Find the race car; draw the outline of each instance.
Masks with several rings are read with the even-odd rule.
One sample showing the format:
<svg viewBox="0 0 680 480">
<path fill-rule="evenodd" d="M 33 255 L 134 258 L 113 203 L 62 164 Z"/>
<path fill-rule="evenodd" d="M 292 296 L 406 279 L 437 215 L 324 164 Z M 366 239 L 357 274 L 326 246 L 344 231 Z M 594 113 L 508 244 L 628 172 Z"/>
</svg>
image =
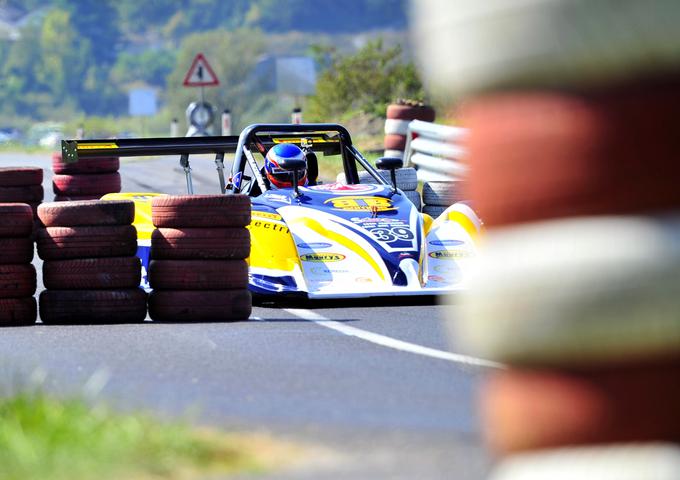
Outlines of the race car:
<svg viewBox="0 0 680 480">
<path fill-rule="evenodd" d="M 65 161 L 76 161 L 79 156 L 95 157 L 99 156 L 180 155 L 180 163 L 185 170 L 188 194 L 193 194 L 189 155 L 215 153 L 220 193 L 225 194 L 245 194 L 250 196 L 252 204 L 251 251 L 249 259 L 249 287 L 254 294 L 273 298 L 288 295 L 311 298 L 343 298 L 377 296 L 434 295 L 464 288 L 466 276 L 476 253 L 475 241 L 482 223 L 466 203 L 456 203 L 435 219 L 419 211 L 396 186 L 394 171 L 403 166 L 400 159 L 382 158 L 376 161 L 377 168 L 391 171 L 392 184 L 353 146 L 349 132 L 339 124 L 256 124 L 248 127 L 238 136 L 107 140 L 66 140 L 61 144 Z M 306 164 L 291 162 L 278 167 L 296 174 L 299 169 L 306 168 L 308 185 L 274 189 L 263 175 L 264 156 L 273 146 L 282 143 L 296 144 L 306 153 Z M 105 198 L 131 198 L 136 202 L 139 255 L 144 265 L 148 265 L 151 225 L 150 202 L 155 193 L 108 194 Z M 341 156 L 346 183 L 323 183 L 317 179 L 319 168 L 317 154 Z M 231 175 L 224 179 L 224 156 L 233 153 Z M 367 171 L 374 182 L 359 183 L 360 170 Z"/>
</svg>

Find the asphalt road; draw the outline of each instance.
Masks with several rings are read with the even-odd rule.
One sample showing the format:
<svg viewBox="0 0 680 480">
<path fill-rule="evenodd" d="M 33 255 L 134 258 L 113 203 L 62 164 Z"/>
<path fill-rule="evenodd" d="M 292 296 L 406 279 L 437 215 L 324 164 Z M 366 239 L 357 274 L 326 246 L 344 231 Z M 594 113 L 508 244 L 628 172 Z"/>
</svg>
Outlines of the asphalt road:
<svg viewBox="0 0 680 480">
<path fill-rule="evenodd" d="M 303 445 L 303 460 L 291 469 L 270 474 L 266 478 L 289 479 L 482 479 L 490 461 L 480 441 L 473 396 L 487 365 L 451 353 L 442 325 L 448 312 L 433 299 L 408 299 L 402 302 L 375 300 L 255 306 L 250 320 L 236 323 L 73 326 L 42 326 L 3 329 L 0 339 L 0 382 L 8 388 L 27 382 L 42 382 L 48 390 L 70 394 L 74 392 L 111 402 L 121 408 L 143 408 L 165 416 L 184 416 L 204 424 L 230 429 L 263 432 Z M 185 180 L 176 158 L 122 161 L 123 190 L 185 193 Z M 52 200 L 49 155 L 0 154 L 0 166 L 34 165 L 45 168 L 46 201 Z M 205 157 L 193 162 L 196 193 L 215 193 L 218 186 L 212 159 Z"/>
</svg>

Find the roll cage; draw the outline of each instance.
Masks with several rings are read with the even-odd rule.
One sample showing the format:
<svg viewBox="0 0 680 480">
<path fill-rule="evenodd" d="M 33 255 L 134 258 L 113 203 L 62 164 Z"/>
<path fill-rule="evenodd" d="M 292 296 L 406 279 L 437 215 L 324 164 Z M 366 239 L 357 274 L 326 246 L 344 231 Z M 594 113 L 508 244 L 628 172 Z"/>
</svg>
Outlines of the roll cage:
<svg viewBox="0 0 680 480">
<path fill-rule="evenodd" d="M 193 195 L 193 186 L 191 177 L 190 156 L 198 154 L 214 154 L 220 187 L 220 192 L 224 194 L 241 193 L 253 195 L 266 191 L 269 187 L 260 174 L 261 165 L 257 161 L 254 152 L 264 155 L 270 148 L 279 143 L 294 143 L 305 150 L 331 155 L 342 155 L 343 168 L 348 184 L 359 184 L 357 164 L 361 166 L 375 178 L 376 183 L 390 185 L 362 155 L 353 144 L 349 132 L 340 124 L 254 124 L 245 128 L 239 136 L 186 137 L 89 140 L 62 140 L 62 158 L 65 163 L 75 162 L 81 157 L 108 157 L 161 156 L 180 155 L 180 163 L 185 173 L 188 193 Z M 229 179 L 224 178 L 224 154 L 233 154 L 234 158 Z M 318 165 L 310 164 L 317 161 L 315 156 L 308 156 L 308 170 L 318 172 Z M 254 180 L 245 174 L 247 165 L 253 173 Z"/>
</svg>

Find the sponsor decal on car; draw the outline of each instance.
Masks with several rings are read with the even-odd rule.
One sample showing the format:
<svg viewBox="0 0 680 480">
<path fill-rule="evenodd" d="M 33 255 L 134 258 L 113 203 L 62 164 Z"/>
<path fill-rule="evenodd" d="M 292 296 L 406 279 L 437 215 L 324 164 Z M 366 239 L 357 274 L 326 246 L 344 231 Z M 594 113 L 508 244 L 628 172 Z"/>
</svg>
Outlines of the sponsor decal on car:
<svg viewBox="0 0 680 480">
<path fill-rule="evenodd" d="M 309 190 L 314 190 L 318 192 L 331 192 L 335 194 L 346 195 L 352 195 L 358 193 L 369 194 L 378 192 L 383 190 L 383 187 L 379 185 L 363 184 L 353 184 L 347 185 L 339 183 L 332 183 L 328 184 L 324 184 L 308 187 Z"/>
<path fill-rule="evenodd" d="M 329 243 L 319 242 L 311 242 L 309 243 L 298 243 L 297 246 L 298 248 L 307 249 L 319 249 L 328 248 L 332 246 L 333 245 Z"/>
<path fill-rule="evenodd" d="M 395 210 L 392 201 L 388 198 L 372 196 L 347 196 L 343 197 L 337 197 L 331 198 L 325 201 L 324 204 L 330 203 L 333 209 L 347 211 L 364 211 L 377 212 Z"/>
<path fill-rule="evenodd" d="M 233 178 L 232 181 L 233 186 L 237 189 L 240 189 L 242 181 L 243 173 L 239 171 Z"/>
<path fill-rule="evenodd" d="M 434 267 L 434 271 L 440 273 L 449 273 L 458 271 L 458 268 L 448 265 L 438 265 Z"/>
<path fill-rule="evenodd" d="M 289 233 L 291 231 L 284 225 L 266 221 L 255 220 L 250 223 L 251 227 L 267 229 L 272 231 L 279 232 Z"/>
<path fill-rule="evenodd" d="M 428 277 L 428 281 L 432 281 L 442 283 L 446 283 L 446 279 L 440 276 L 436 275 L 431 275 L 429 276 Z"/>
<path fill-rule="evenodd" d="M 456 246 L 464 244 L 466 242 L 459 240 L 450 239 L 448 240 L 433 240 L 427 243 L 431 244 L 429 245 L 442 246 Z"/>
<path fill-rule="evenodd" d="M 339 269 L 333 269 L 321 267 L 312 267 L 309 271 L 314 274 L 318 275 L 323 274 L 340 274 L 349 273 L 349 270 Z"/>
<path fill-rule="evenodd" d="M 252 211 L 252 216 L 254 217 L 266 219 L 277 220 L 282 220 L 282 216 L 281 215 L 268 212 L 264 212 L 255 210 Z"/>
<path fill-rule="evenodd" d="M 300 255 L 300 260 L 307 262 L 321 262 L 325 263 L 330 262 L 338 262 L 343 260 L 346 258 L 345 255 L 336 253 L 313 253 L 311 254 L 306 254 Z"/>
<path fill-rule="evenodd" d="M 281 194 L 267 192 L 265 193 L 267 201 L 270 201 L 280 203 L 291 204 L 291 198 L 285 195 Z"/>
<path fill-rule="evenodd" d="M 428 253 L 431 258 L 446 260 L 472 257 L 473 253 L 468 251 L 462 250 L 439 250 Z"/>
</svg>

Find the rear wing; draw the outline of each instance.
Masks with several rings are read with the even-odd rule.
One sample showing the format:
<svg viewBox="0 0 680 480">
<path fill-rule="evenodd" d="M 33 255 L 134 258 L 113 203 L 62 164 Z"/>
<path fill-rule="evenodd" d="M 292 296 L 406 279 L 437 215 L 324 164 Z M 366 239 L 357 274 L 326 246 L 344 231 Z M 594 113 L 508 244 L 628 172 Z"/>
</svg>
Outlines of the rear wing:
<svg viewBox="0 0 680 480">
<path fill-rule="evenodd" d="M 222 193 L 226 193 L 227 187 L 237 192 L 238 189 L 226 184 L 224 174 L 224 154 L 234 154 L 231 177 L 235 178 L 238 173 L 243 171 L 246 163 L 250 163 L 254 171 L 258 170 L 250 150 L 254 146 L 262 155 L 274 145 L 280 143 L 293 143 L 300 144 L 304 138 L 312 150 L 328 155 L 343 154 L 343 163 L 348 164 L 347 154 L 355 152 L 349 133 L 344 127 L 338 124 L 257 124 L 246 127 L 239 136 L 182 137 L 85 140 L 62 140 L 62 160 L 67 163 L 77 162 L 79 158 L 106 157 L 163 156 L 178 155 L 186 176 L 188 193 L 193 194 L 189 156 L 197 154 L 214 154 Z"/>
</svg>

